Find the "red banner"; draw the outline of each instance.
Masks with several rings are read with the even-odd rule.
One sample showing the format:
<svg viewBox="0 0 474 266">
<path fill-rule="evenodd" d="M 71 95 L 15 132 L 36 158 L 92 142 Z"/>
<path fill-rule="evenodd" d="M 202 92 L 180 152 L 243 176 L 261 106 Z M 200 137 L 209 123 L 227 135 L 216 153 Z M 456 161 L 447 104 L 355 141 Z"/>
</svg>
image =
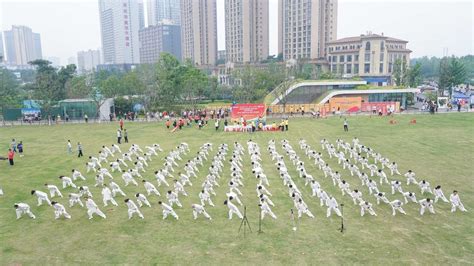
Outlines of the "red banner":
<svg viewBox="0 0 474 266">
<path fill-rule="evenodd" d="M 251 120 L 261 119 L 259 120 L 265 119 L 266 113 L 266 108 L 265 104 L 236 104 L 232 106 L 231 117 L 232 121 L 240 121 L 242 117 L 244 119 L 247 121 L 253 121 Z"/>
</svg>

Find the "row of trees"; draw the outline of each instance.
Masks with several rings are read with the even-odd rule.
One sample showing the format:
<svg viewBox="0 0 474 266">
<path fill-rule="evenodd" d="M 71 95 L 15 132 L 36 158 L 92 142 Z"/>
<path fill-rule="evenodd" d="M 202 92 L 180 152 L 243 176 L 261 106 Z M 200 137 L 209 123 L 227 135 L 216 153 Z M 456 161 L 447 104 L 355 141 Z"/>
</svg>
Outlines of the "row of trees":
<svg viewBox="0 0 474 266">
<path fill-rule="evenodd" d="M 85 98 L 93 100 L 99 109 L 105 98 L 116 98 L 122 96 L 132 96 L 140 99 L 146 109 L 169 109 L 178 104 L 184 104 L 194 108 L 201 99 L 216 99 L 217 95 L 217 80 L 195 67 L 190 61 L 180 62 L 170 54 L 164 53 L 155 65 L 141 65 L 134 70 L 126 73 L 102 71 L 92 72 L 85 75 L 77 75 L 75 65 L 58 68 L 53 67 L 49 61 L 43 60 L 36 60 L 29 63 L 36 69 L 34 81 L 26 84 L 21 84 L 13 73 L 4 68 L 0 68 L 0 102 L 3 107 L 19 107 L 21 99 L 30 99 L 41 100 L 43 109 L 47 113 L 60 100 L 71 98 Z"/>
</svg>

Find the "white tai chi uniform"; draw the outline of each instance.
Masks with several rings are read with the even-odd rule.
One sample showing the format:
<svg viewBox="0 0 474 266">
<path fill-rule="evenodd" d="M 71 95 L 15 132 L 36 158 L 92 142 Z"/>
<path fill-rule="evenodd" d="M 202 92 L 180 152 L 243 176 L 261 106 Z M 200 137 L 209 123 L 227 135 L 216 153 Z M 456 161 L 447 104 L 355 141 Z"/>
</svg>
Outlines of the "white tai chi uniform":
<svg viewBox="0 0 474 266">
<path fill-rule="evenodd" d="M 434 202 L 437 203 L 440 198 L 443 202 L 449 203 L 447 202 L 449 202 L 445 196 L 441 188 L 442 187 L 437 187 L 434 189 L 434 193 L 435 197 Z"/>
<path fill-rule="evenodd" d="M 130 199 L 126 199 L 125 202 L 128 208 L 128 216 L 130 220 L 132 218 L 134 214 L 137 214 L 141 219 L 145 219 L 144 218 L 143 214 L 142 214 L 137 206 L 134 201 Z"/>
<path fill-rule="evenodd" d="M 156 188 L 151 182 L 146 181 L 144 182 L 143 183 L 145 188 L 147 192 L 148 197 L 151 193 L 153 193 L 158 196 L 160 196 L 160 194 L 158 190 Z"/>
<path fill-rule="evenodd" d="M 55 212 L 55 219 L 59 219 L 62 215 L 63 216 L 67 219 L 71 219 L 71 217 L 67 212 L 65 208 L 62 204 L 58 203 L 53 204 L 53 205 Z"/>
<path fill-rule="evenodd" d="M 302 216 L 302 214 L 306 214 L 308 217 L 313 218 L 314 218 L 314 216 L 309 209 L 306 204 L 302 199 L 299 199 L 295 204 L 295 206 L 298 212 L 298 218 L 301 218 Z"/>
<path fill-rule="evenodd" d="M 71 178 L 65 176 L 61 176 L 60 178 L 62 181 L 63 189 L 69 186 L 74 187 L 72 188 L 76 188 L 76 186 L 73 182 Z"/>
<path fill-rule="evenodd" d="M 379 193 L 378 186 L 377 188 L 377 183 L 375 181 L 371 180 L 369 180 L 369 183 L 368 181 L 367 186 L 369 190 L 369 194 L 372 195 L 374 192 L 375 194 Z"/>
<path fill-rule="evenodd" d="M 69 196 L 69 207 L 73 207 L 76 203 L 80 205 L 81 207 L 85 207 L 84 206 L 82 202 L 80 196 L 81 198 L 81 195 L 76 193 L 70 193 Z"/>
<path fill-rule="evenodd" d="M 212 220 L 212 219 L 208 213 L 206 211 L 204 207 L 204 206 L 197 204 L 192 204 L 193 216 L 195 220 L 196 220 L 199 214 L 203 214 L 206 219 Z"/>
<path fill-rule="evenodd" d="M 124 180 L 125 184 L 125 186 L 128 186 L 129 183 L 131 183 L 136 186 L 138 186 L 138 184 L 135 180 L 131 173 L 129 172 L 124 172 L 122 175 L 122 179 Z"/>
<path fill-rule="evenodd" d="M 143 205 L 143 204 L 149 207 L 151 207 L 151 205 L 145 195 L 140 193 L 138 193 L 134 196 L 136 196 L 139 207 L 142 207 Z"/>
<path fill-rule="evenodd" d="M 225 201 L 225 203 L 229 209 L 228 214 L 229 219 L 232 219 L 234 213 L 241 219 L 243 219 L 243 216 L 240 211 L 230 200 Z"/>
<path fill-rule="evenodd" d="M 41 206 L 43 201 L 45 201 L 49 204 L 47 205 L 51 205 L 51 201 L 49 200 L 48 196 L 45 192 L 39 191 L 34 191 L 34 193 L 31 193 L 37 196 L 38 204 L 37 206 Z"/>
<path fill-rule="evenodd" d="M 114 206 L 118 206 L 117 202 L 114 199 L 112 195 L 112 192 L 109 187 L 104 187 L 102 190 L 103 199 L 104 207 L 107 207 L 108 205 L 109 200 Z"/>
<path fill-rule="evenodd" d="M 380 201 L 381 199 L 383 203 L 389 204 L 389 200 L 386 197 L 384 192 L 380 192 L 376 194 L 375 195 L 377 202 L 378 206 L 380 203 Z"/>
<path fill-rule="evenodd" d="M 97 187 L 103 186 L 104 184 L 104 178 L 103 174 L 99 173 L 98 175 L 97 173 L 95 180 L 96 182 L 94 186 Z"/>
<path fill-rule="evenodd" d="M 178 215 L 176 213 L 171 206 L 170 206 L 165 203 L 161 202 L 160 204 L 162 208 L 163 218 L 163 220 L 166 219 L 169 214 L 170 214 L 177 220 L 179 219 Z"/>
<path fill-rule="evenodd" d="M 112 172 L 119 171 L 117 172 L 122 172 L 122 170 L 120 166 L 118 159 L 117 161 L 111 163 L 110 165 Z"/>
<path fill-rule="evenodd" d="M 403 193 L 402 193 L 404 197 L 405 200 L 405 204 L 408 203 L 408 199 L 410 199 L 412 202 L 417 203 L 418 203 L 417 198 L 416 200 L 416 196 L 414 192 L 405 192 Z"/>
<path fill-rule="evenodd" d="M 83 180 L 86 180 L 86 178 L 81 174 L 82 173 L 76 170 L 72 170 L 72 178 L 74 181 L 78 179 L 79 178 Z"/>
<path fill-rule="evenodd" d="M 45 185 L 49 191 L 50 193 L 51 198 L 55 197 L 57 195 L 62 198 L 63 196 L 57 186 L 53 185 L 52 185 L 46 184 L 48 185 Z"/>
<path fill-rule="evenodd" d="M 362 197 L 362 192 L 358 191 L 359 190 L 355 190 L 350 193 L 350 194 L 353 200 L 354 204 L 355 205 L 359 204 L 363 202 Z"/>
<path fill-rule="evenodd" d="M 119 185 L 112 181 L 109 184 L 110 189 L 111 187 L 112 197 L 115 197 L 117 193 L 118 193 L 125 197 L 126 195 L 121 189 Z"/>
<path fill-rule="evenodd" d="M 273 219 L 277 219 L 276 215 L 274 214 L 268 204 L 268 203 L 265 202 L 265 200 L 262 200 L 260 205 L 261 213 L 261 219 L 263 220 L 266 214 L 269 214 Z"/>
<path fill-rule="evenodd" d="M 373 209 L 372 206 L 372 204 L 368 202 L 362 202 L 359 204 L 361 208 L 360 211 L 361 216 L 364 216 L 366 211 L 370 214 L 374 216 L 378 216 L 377 215 Z"/>
<path fill-rule="evenodd" d="M 158 184 L 158 186 L 161 186 L 161 183 L 163 183 L 167 186 L 169 186 L 169 185 L 165 178 L 164 174 L 160 171 L 156 171 L 155 174 L 156 180 Z"/>
<path fill-rule="evenodd" d="M 405 176 L 407 179 L 407 185 L 410 185 L 410 183 L 416 184 L 418 183 L 415 178 L 415 173 L 411 171 L 408 171 L 405 175 Z"/>
<path fill-rule="evenodd" d="M 81 197 L 85 195 L 88 197 L 93 197 L 93 196 L 88 187 L 86 186 L 82 186 L 80 187 L 79 188 L 79 192 L 81 196 Z"/>
<path fill-rule="evenodd" d="M 389 203 L 392 208 L 392 215 L 395 216 L 397 210 L 401 213 L 406 215 L 406 212 L 403 210 L 402 205 L 403 207 L 403 202 L 399 200 L 395 200 Z"/>
<path fill-rule="evenodd" d="M 428 192 L 432 194 L 433 194 L 433 193 L 430 187 L 430 183 L 427 181 L 423 180 L 418 183 L 420 184 L 418 184 L 421 190 L 421 194 L 425 194 L 423 193 Z"/>
<path fill-rule="evenodd" d="M 15 203 L 15 208 L 17 219 L 20 219 L 23 214 L 27 214 L 30 218 L 35 219 L 36 219 L 36 216 L 30 211 L 30 207 L 28 204 L 24 203 Z"/>
<path fill-rule="evenodd" d="M 380 179 L 380 184 L 383 184 L 384 180 L 386 184 L 389 184 L 386 174 L 381 170 L 379 170 L 376 174 Z"/>
<path fill-rule="evenodd" d="M 232 197 L 238 204 L 242 206 L 243 205 L 238 195 L 235 193 L 231 191 L 227 192 L 229 193 L 226 193 L 227 198 L 228 198 Z"/>
<path fill-rule="evenodd" d="M 100 210 L 94 201 L 90 198 L 89 197 L 86 201 L 87 214 L 88 214 L 89 219 L 91 219 L 93 218 L 93 214 L 96 214 L 105 219 L 106 219 L 106 215 Z"/>
<path fill-rule="evenodd" d="M 403 191 L 401 186 L 401 182 L 399 181 L 391 181 L 391 185 L 392 195 L 395 194 L 396 191 L 401 192 L 399 193 L 403 194 Z"/>
<path fill-rule="evenodd" d="M 464 207 L 457 192 L 455 192 L 450 195 L 450 201 L 452 205 L 451 212 L 457 211 L 456 210 L 456 208 L 459 208 L 461 211 L 466 212 L 468 211 L 464 208 Z"/>
<path fill-rule="evenodd" d="M 427 199 L 423 199 L 419 201 L 420 207 L 420 215 L 423 215 L 425 211 L 426 207 L 428 209 L 430 213 L 435 214 L 434 208 L 433 206 L 433 202 L 431 200 Z"/>
<path fill-rule="evenodd" d="M 341 217 L 342 215 L 338 207 L 338 204 L 335 198 L 333 197 L 332 197 L 327 200 L 328 209 L 327 207 L 327 217 L 330 217 L 331 213 L 331 211 L 334 211 L 337 215 Z"/>
<path fill-rule="evenodd" d="M 182 207 L 182 205 L 179 200 L 178 195 L 177 193 L 172 191 L 168 191 L 168 193 L 166 195 L 168 202 L 171 207 L 175 204 L 179 207 Z"/>
<path fill-rule="evenodd" d="M 199 194 L 199 196 L 201 203 L 202 206 L 205 206 L 205 202 L 208 202 L 210 206 L 215 206 L 214 203 L 213 203 L 209 193 L 205 190 L 202 190 Z"/>
</svg>

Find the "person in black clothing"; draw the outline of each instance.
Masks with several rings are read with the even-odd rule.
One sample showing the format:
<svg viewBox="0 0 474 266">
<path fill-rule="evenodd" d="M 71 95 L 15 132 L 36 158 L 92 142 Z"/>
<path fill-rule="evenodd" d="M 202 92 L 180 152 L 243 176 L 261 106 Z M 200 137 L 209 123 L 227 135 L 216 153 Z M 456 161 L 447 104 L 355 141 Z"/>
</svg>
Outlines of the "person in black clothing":
<svg viewBox="0 0 474 266">
<path fill-rule="evenodd" d="M 82 145 L 79 141 L 77 144 L 78 155 L 78 159 L 79 158 L 83 156 Z"/>
<path fill-rule="evenodd" d="M 124 129 L 124 137 L 125 143 L 128 143 L 129 142 L 128 137 L 128 133 L 126 129 Z"/>
</svg>

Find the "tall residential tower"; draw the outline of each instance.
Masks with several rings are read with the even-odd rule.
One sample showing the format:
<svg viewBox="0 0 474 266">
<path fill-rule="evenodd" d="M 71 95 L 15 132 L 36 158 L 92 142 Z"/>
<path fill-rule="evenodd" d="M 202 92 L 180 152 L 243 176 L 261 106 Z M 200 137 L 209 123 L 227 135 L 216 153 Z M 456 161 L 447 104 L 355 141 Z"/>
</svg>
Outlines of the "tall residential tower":
<svg viewBox="0 0 474 266">
<path fill-rule="evenodd" d="M 268 0 L 227 0 L 225 3 L 225 17 L 226 39 L 226 51 L 227 61 L 243 63 L 250 62 L 257 62 L 267 58 L 269 54 L 269 4 Z"/>
<path fill-rule="evenodd" d="M 279 40 L 278 45 L 279 53 L 282 53 L 285 60 L 292 59 L 318 59 L 323 58 L 327 55 L 326 43 L 337 39 L 337 0 L 279 0 Z"/>
<path fill-rule="evenodd" d="M 181 21 L 182 43 L 182 55 L 183 59 L 191 59 L 196 65 L 215 65 L 217 61 L 217 25 L 216 4 L 216 0 L 181 0 Z"/>
<path fill-rule="evenodd" d="M 139 10 L 143 7 L 142 0 L 99 0 L 99 6 L 101 29 L 103 56 L 105 64 L 135 64 L 139 63 L 139 36 L 138 34 L 140 27 L 144 26 L 143 10 Z"/>
<path fill-rule="evenodd" d="M 156 25 L 164 20 L 170 21 L 176 25 L 181 25 L 181 15 L 180 0 L 148 0 L 147 4 L 148 24 L 149 26 Z"/>
<path fill-rule="evenodd" d="M 28 62 L 33 61 L 37 59 L 42 59 L 42 54 L 41 41 L 40 34 L 32 32 L 31 28 L 24 26 L 16 26 L 14 25 L 10 31 L 4 31 L 5 47 L 7 63 L 11 65 L 22 66 L 28 65 Z"/>
</svg>

